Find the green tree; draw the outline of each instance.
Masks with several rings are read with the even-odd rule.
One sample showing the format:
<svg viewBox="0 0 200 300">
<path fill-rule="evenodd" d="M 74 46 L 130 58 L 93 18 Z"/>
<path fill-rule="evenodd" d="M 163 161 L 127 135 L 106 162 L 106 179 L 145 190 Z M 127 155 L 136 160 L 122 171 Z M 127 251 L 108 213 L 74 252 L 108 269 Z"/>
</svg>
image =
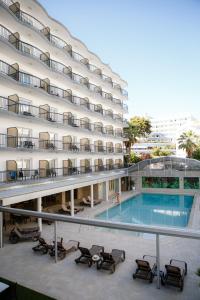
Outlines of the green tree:
<svg viewBox="0 0 200 300">
<path fill-rule="evenodd" d="M 193 153 L 197 147 L 198 137 L 192 130 L 191 130 L 187 132 L 183 132 L 178 139 L 179 149 L 182 149 L 186 151 L 187 157 L 191 158 Z"/>
<path fill-rule="evenodd" d="M 130 155 L 130 162 L 132 163 L 136 163 L 142 160 L 140 156 L 138 156 L 135 152 L 131 152 Z"/>
<path fill-rule="evenodd" d="M 193 151 L 192 155 L 192 159 L 193 158 L 197 160 L 200 160 L 200 146 L 199 146 Z"/>
<path fill-rule="evenodd" d="M 128 127 L 126 128 L 124 128 L 124 134 L 127 139 L 125 142 L 125 146 L 129 154 L 129 158 L 130 158 L 131 150 L 132 145 L 137 142 L 138 138 L 145 137 L 146 135 L 151 133 L 151 125 L 150 120 L 143 117 L 136 116 L 132 118 L 131 118 L 128 123 Z"/>
<path fill-rule="evenodd" d="M 159 147 L 155 147 L 154 149 L 153 147 L 152 153 L 153 157 L 166 156 L 172 155 L 173 153 L 169 148 L 165 147 L 163 148 Z"/>
</svg>

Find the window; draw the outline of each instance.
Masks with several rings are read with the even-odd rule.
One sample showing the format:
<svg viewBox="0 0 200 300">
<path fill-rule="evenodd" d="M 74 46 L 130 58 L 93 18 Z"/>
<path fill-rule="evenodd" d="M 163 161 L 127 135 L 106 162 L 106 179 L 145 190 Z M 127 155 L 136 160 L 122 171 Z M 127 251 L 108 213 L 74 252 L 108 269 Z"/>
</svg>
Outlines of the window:
<svg viewBox="0 0 200 300">
<path fill-rule="evenodd" d="M 31 54 L 31 48 L 27 45 L 23 43 L 21 43 L 21 48 L 22 52 L 29 54 Z"/>
<path fill-rule="evenodd" d="M 30 170 L 30 160 L 28 159 L 19 159 L 21 160 L 16 160 L 17 164 L 17 168 L 20 169 L 25 169 Z"/>
<path fill-rule="evenodd" d="M 18 135 L 20 136 L 27 137 L 31 137 L 31 129 L 23 128 L 18 128 Z"/>
<path fill-rule="evenodd" d="M 52 107 L 50 107 L 50 116 L 52 119 L 52 120 L 56 121 L 57 113 L 57 109 Z"/>
<path fill-rule="evenodd" d="M 2 109 L 7 110 L 8 108 L 8 102 L 7 98 L 4 98 L 0 97 L 0 109 Z"/>
<path fill-rule="evenodd" d="M 0 72 L 7 74 L 8 74 L 8 65 L 5 63 L 1 61 L 0 62 Z"/>
<path fill-rule="evenodd" d="M 30 112 L 30 108 L 31 102 L 30 100 L 23 99 L 21 98 L 19 102 L 20 104 L 21 112 Z"/>
<path fill-rule="evenodd" d="M 24 84 L 30 85 L 31 83 L 31 76 L 28 74 L 23 73 L 19 73 L 19 78 L 20 82 L 22 82 Z"/>
</svg>

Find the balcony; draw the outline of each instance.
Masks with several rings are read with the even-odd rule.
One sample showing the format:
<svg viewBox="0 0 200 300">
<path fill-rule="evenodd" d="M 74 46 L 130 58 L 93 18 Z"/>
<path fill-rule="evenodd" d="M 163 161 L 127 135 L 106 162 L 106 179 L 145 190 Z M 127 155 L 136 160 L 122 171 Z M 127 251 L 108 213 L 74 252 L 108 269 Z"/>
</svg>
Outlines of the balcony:
<svg viewBox="0 0 200 300">
<path fill-rule="evenodd" d="M 112 128 L 103 127 L 103 125 L 98 123 L 92 123 L 88 120 L 75 118 L 70 112 L 65 112 L 61 114 L 51 110 L 51 108 L 48 104 L 38 107 L 28 104 L 20 103 L 17 95 L 12 95 L 17 99 L 13 100 L 11 95 L 9 98 L 0 97 L 0 110 L 4 110 L 19 115 L 26 117 L 37 118 L 47 121 L 51 123 L 60 124 L 67 126 L 75 127 L 97 133 L 111 135 L 117 137 L 123 137 L 122 131 L 118 129 L 115 130 Z"/>
<path fill-rule="evenodd" d="M 88 59 L 83 57 L 82 55 L 72 50 L 72 46 L 68 44 L 63 40 L 61 38 L 50 33 L 50 28 L 45 26 L 44 24 L 29 14 L 28 14 L 20 9 L 20 5 L 18 2 L 14 3 L 8 1 L 2 0 L 1 0 L 15 15 L 19 20 L 27 26 L 32 28 L 39 32 L 51 43 L 55 46 L 59 48 L 64 50 L 70 57 L 79 62 L 83 65 L 90 71 L 94 73 L 107 83 L 112 86 L 113 89 L 118 90 L 121 94 L 122 95 L 127 97 L 128 95 L 127 91 L 121 88 L 120 85 L 113 82 L 111 77 L 109 77 L 104 74 L 102 74 L 102 71 L 97 67 L 91 64 L 90 64 Z"/>
<path fill-rule="evenodd" d="M 81 140 L 80 143 L 67 141 L 67 137 L 65 137 L 61 140 L 54 139 L 50 138 L 49 132 L 39 133 L 39 137 L 23 136 L 19 136 L 18 129 L 13 127 L 14 128 L 8 128 L 8 132 L 11 132 L 12 129 L 12 134 L 4 134 L 0 133 L 0 149 L 17 149 L 25 151 L 45 151 L 68 152 L 72 152 L 77 153 L 81 152 L 98 153 L 111 154 L 109 153 L 118 154 L 122 153 L 126 150 L 118 149 L 113 147 L 93 144 L 89 143 L 83 143 Z"/>
<path fill-rule="evenodd" d="M 19 34 L 17 33 L 13 34 L 8 30 L 4 26 L 0 25 L 0 36 L 4 38 L 13 45 L 16 49 L 20 51 L 26 55 L 34 57 L 38 59 L 42 62 L 46 64 L 48 67 L 54 71 L 59 72 L 66 76 L 73 81 L 85 87 L 89 90 L 94 92 L 100 95 L 104 98 L 109 100 L 113 102 L 113 98 L 111 94 L 102 91 L 101 87 L 99 87 L 89 82 L 88 78 L 86 78 L 78 74 L 72 72 L 71 67 L 68 67 L 54 60 L 50 59 L 50 54 L 46 52 L 46 53 L 42 52 L 42 50 L 27 43 L 23 42 L 18 38 Z M 117 103 L 115 103 L 121 106 L 122 106 L 122 102 L 118 99 Z"/>
<path fill-rule="evenodd" d="M 85 107 L 89 110 L 95 112 L 97 112 L 102 115 L 108 116 L 114 120 L 115 120 L 115 116 L 111 110 L 103 110 L 101 105 L 99 104 L 91 104 L 88 99 L 89 98 L 81 98 L 76 96 L 72 94 L 71 90 L 64 90 L 55 86 L 51 85 L 49 79 L 41 79 L 37 77 L 30 74 L 19 71 L 19 68 L 17 64 L 10 65 L 2 61 L 0 61 L 0 71 L 1 73 L 10 77 L 24 85 L 42 89 L 49 94 L 57 97 L 62 98 L 70 102 L 80 106 Z"/>
</svg>

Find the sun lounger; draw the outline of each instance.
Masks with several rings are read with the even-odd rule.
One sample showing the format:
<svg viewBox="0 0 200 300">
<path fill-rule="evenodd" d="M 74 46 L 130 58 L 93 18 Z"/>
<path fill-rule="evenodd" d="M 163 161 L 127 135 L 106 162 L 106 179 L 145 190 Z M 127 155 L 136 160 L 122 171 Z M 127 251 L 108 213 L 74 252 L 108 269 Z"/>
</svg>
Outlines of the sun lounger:
<svg viewBox="0 0 200 300">
<path fill-rule="evenodd" d="M 88 264 L 89 267 L 91 267 L 93 263 L 92 257 L 95 255 L 99 255 L 100 256 L 104 251 L 104 247 L 96 245 L 92 245 L 92 247 L 90 249 L 82 247 L 79 246 L 78 249 L 80 250 L 81 254 L 77 259 L 75 259 L 76 264 L 80 263 L 87 264 Z"/>
<path fill-rule="evenodd" d="M 85 205 L 86 206 L 91 206 L 91 197 L 89 196 L 88 195 L 87 200 L 84 196 L 82 199 L 81 204 Z M 102 201 L 101 199 L 94 199 L 93 202 L 94 205 L 100 204 Z"/>
<path fill-rule="evenodd" d="M 125 259 L 125 251 L 123 250 L 113 249 L 111 253 L 107 253 L 105 252 L 101 253 L 101 261 L 100 259 L 97 265 L 97 269 L 101 269 L 110 270 L 112 274 L 113 273 L 115 272 L 115 269 L 118 263 L 123 262 Z"/>
<path fill-rule="evenodd" d="M 57 243 L 57 251 L 58 259 L 60 259 L 60 260 L 65 258 L 67 254 L 68 254 L 77 250 L 78 250 L 79 244 L 79 242 L 74 240 L 70 240 L 66 243 L 63 242 L 63 238 L 60 238 L 62 239 L 58 242 Z M 53 242 L 53 246 L 49 252 L 49 255 L 53 257 L 55 257 L 55 242 Z"/>
<path fill-rule="evenodd" d="M 163 276 L 162 281 L 161 281 L 163 285 L 170 285 L 181 288 L 180 289 L 180 291 L 182 291 L 184 286 L 184 278 L 187 274 L 187 263 L 183 261 L 172 259 L 170 260 L 170 264 L 166 265 L 165 266 L 166 271 L 164 275 Z"/>
<path fill-rule="evenodd" d="M 71 212 L 71 205 L 67 205 L 67 206 L 63 204 L 62 203 L 62 208 L 58 210 L 59 213 L 64 214 L 69 214 L 70 216 Z M 79 212 L 84 210 L 84 208 L 80 207 L 74 207 L 74 212 L 75 214 Z"/>
<path fill-rule="evenodd" d="M 100 199 L 93 199 L 94 206 L 95 205 L 99 204 L 103 201 Z M 89 195 L 87 198 L 87 202 L 88 200 L 91 204 L 91 198 Z"/>
<path fill-rule="evenodd" d="M 81 203 L 83 205 L 87 206 L 91 206 L 91 202 L 87 199 L 83 197 Z"/>
<path fill-rule="evenodd" d="M 54 246 L 47 244 L 45 240 L 42 238 L 40 238 L 38 239 L 39 243 L 38 245 L 32 248 L 32 249 L 34 252 L 38 252 L 42 254 L 47 254 L 49 250 L 50 249 Z"/>
<path fill-rule="evenodd" d="M 139 278 L 141 279 L 148 280 L 151 284 L 153 281 L 153 279 L 156 274 L 157 267 L 155 262 L 150 262 L 144 259 L 147 257 L 152 258 L 154 258 L 155 261 L 155 257 L 147 255 L 145 255 L 144 254 L 143 259 L 136 259 L 135 261 L 137 265 L 136 271 L 132 274 L 133 279 Z"/>
</svg>

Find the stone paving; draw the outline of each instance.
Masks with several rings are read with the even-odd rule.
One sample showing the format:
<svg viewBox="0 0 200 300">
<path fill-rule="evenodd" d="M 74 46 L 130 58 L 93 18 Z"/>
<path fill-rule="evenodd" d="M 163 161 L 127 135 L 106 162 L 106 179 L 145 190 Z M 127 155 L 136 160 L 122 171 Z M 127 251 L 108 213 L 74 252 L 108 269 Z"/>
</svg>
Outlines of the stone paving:
<svg viewBox="0 0 200 300">
<path fill-rule="evenodd" d="M 131 275 L 135 269 L 135 258 L 141 258 L 143 254 L 155 255 L 155 238 L 150 235 L 138 235 L 134 233 L 102 229 L 80 225 L 70 224 L 58 222 L 58 237 L 62 236 L 65 241 L 72 239 L 80 241 L 82 246 L 89 247 L 93 244 L 103 245 L 106 251 L 110 251 L 114 248 L 123 249 L 126 251 L 126 260 L 118 266 L 114 274 L 110 274 L 106 271 L 97 271 L 94 265 L 90 269 L 85 265 L 80 264 L 76 266 L 74 259 L 79 256 L 79 251 L 70 254 L 63 260 L 55 264 L 54 260 L 48 255 L 41 255 L 33 253 L 32 248 L 35 242 L 22 242 L 15 245 L 12 245 L 7 242 L 7 237 L 5 237 L 5 247 L 0 250 L 0 276 L 16 281 L 26 286 L 61 300 L 106 300 L 130 300 L 151 300 L 155 299 L 164 300 L 195 300 L 200 299 L 200 288 L 199 286 L 200 278 L 196 276 L 195 271 L 200 265 L 200 258 L 199 253 L 200 241 L 186 239 L 163 237 L 160 238 L 161 267 L 164 271 L 164 266 L 172 258 L 184 260 L 188 262 L 188 274 L 185 280 L 184 292 L 180 292 L 177 288 L 169 287 L 161 287 L 160 291 L 156 287 L 156 277 L 152 284 L 139 279 L 133 280 Z M 81 214 L 87 217 L 91 216 L 113 204 L 110 201 L 92 209 L 88 208 Z M 48 240 L 52 240 L 54 227 L 43 224 L 43 236 Z"/>
</svg>

